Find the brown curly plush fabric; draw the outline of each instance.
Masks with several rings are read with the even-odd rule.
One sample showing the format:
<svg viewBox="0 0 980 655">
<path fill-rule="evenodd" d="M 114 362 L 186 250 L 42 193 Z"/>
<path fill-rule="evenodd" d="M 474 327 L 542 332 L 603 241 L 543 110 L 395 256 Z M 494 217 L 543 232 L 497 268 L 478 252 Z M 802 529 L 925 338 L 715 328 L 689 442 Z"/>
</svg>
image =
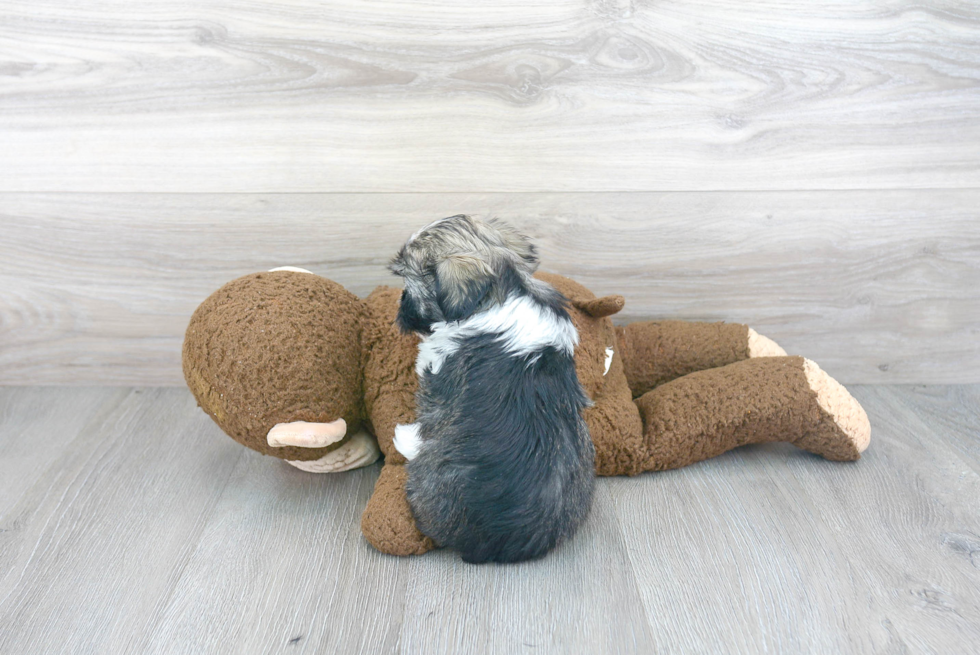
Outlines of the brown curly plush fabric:
<svg viewBox="0 0 980 655">
<path fill-rule="evenodd" d="M 197 308 L 185 333 L 182 361 L 185 380 L 201 407 L 228 434 L 240 443 L 264 454 L 292 460 L 313 460 L 340 446 L 343 441 L 326 448 L 269 447 L 265 438 L 275 423 L 295 421 L 330 422 L 342 417 L 347 423 L 349 436 L 357 430 L 363 417 L 361 325 L 365 311 L 364 303 L 337 283 L 311 274 L 280 271 L 248 275 L 224 285 Z"/>
<path fill-rule="evenodd" d="M 365 404 L 370 426 L 388 463 L 404 464 L 406 460 L 393 446 L 394 431 L 396 424 L 413 424 L 415 405 L 414 395 L 417 388 L 417 377 L 414 370 L 418 347 L 419 337 L 413 334 L 403 334 L 395 324 L 401 293 L 400 289 L 382 286 L 375 289 L 364 302 L 367 309 L 364 325 L 365 361 L 365 379 L 364 388 Z"/>
<path fill-rule="evenodd" d="M 374 491 L 362 516 L 362 532 L 368 541 L 381 552 L 402 556 L 422 554 L 436 547 L 435 543 L 418 530 L 406 497 L 405 486 L 408 472 L 403 464 L 385 464 L 376 483 Z"/>
<path fill-rule="evenodd" d="M 332 449 L 268 448 L 265 435 L 275 423 L 294 421 L 329 422 L 343 416 L 352 435 L 363 419 L 376 436 L 386 461 L 361 521 L 367 541 L 383 552 L 400 555 L 421 554 L 436 546 L 417 529 L 405 496 L 405 460 L 392 446 L 395 425 L 414 422 L 415 366 L 418 337 L 402 334 L 394 324 L 401 290 L 380 286 L 362 301 L 332 281 L 311 274 L 283 272 L 253 274 L 229 283 L 206 300 L 194 314 L 185 336 L 183 364 L 186 381 L 203 409 L 234 439 L 260 452 L 292 460 L 316 459 Z M 571 300 L 570 314 L 581 339 L 575 353 L 577 375 L 594 404 L 583 412 L 596 448 L 596 472 L 600 475 L 633 475 L 645 471 L 679 467 L 711 457 L 742 444 L 785 440 L 830 459 L 847 460 L 860 456 L 855 443 L 819 403 L 808 381 L 802 357 L 748 358 L 748 326 L 660 321 L 614 327 L 609 317 L 624 306 L 621 295 L 598 298 L 582 285 L 558 275 L 539 273 L 538 277 L 550 283 Z M 609 371 L 604 374 L 607 347 L 614 351 Z"/>
<path fill-rule="evenodd" d="M 618 295 L 613 295 L 588 300 L 576 299 L 573 303 L 578 309 L 595 318 L 601 318 L 615 314 L 622 310 L 625 304 L 625 297 Z"/>
<path fill-rule="evenodd" d="M 596 474 L 602 476 L 625 475 L 635 475 L 643 472 L 646 456 L 646 441 L 644 437 L 642 420 L 637 406 L 632 400 L 623 369 L 623 358 L 614 353 L 605 385 L 594 396 L 594 405 L 586 410 L 583 415 L 588 427 L 596 450 Z"/>
<path fill-rule="evenodd" d="M 639 322 L 616 328 L 620 348 L 625 362 L 625 371 L 633 397 L 637 398 L 655 387 L 693 372 L 726 365 L 749 357 L 748 326 L 734 323 L 694 323 L 682 321 L 658 321 L 654 322 Z"/>
<path fill-rule="evenodd" d="M 618 350 L 616 330 L 609 316 L 624 307 L 623 296 L 609 296 L 598 298 L 588 289 L 575 281 L 556 274 L 539 273 L 535 276 L 552 285 L 571 301 L 570 315 L 580 337 L 575 350 L 576 368 L 580 383 L 594 403 L 582 414 L 588 426 L 596 449 L 596 471 L 598 475 L 634 475 L 642 472 L 645 446 L 639 412 L 631 397 L 623 365 L 623 355 Z M 604 373 L 606 348 L 613 348 L 613 358 L 608 373 Z"/>
<path fill-rule="evenodd" d="M 589 397 L 594 398 L 596 394 L 605 384 L 603 373 L 606 347 L 614 346 L 610 328 L 612 324 L 610 319 L 595 318 L 579 309 L 577 305 L 583 304 L 596 299 L 595 295 L 581 284 L 559 275 L 539 272 L 534 276 L 550 284 L 572 302 L 568 312 L 579 335 L 579 343 L 575 346 L 574 359 L 579 380 Z"/>
<path fill-rule="evenodd" d="M 804 374 L 804 357 L 763 357 L 748 359 L 718 368 L 695 372 L 658 387 L 637 400 L 647 440 L 645 470 L 663 470 L 681 467 L 710 458 L 742 445 L 781 441 L 787 441 L 831 460 L 856 460 L 861 455 L 852 441 L 820 405 Z"/>
</svg>

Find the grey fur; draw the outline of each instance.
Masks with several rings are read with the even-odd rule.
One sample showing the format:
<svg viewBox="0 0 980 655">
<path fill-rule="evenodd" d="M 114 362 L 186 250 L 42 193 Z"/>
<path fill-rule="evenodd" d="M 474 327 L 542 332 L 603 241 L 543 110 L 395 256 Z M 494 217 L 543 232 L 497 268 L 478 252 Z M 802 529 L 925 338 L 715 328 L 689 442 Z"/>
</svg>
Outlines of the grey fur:
<svg viewBox="0 0 980 655">
<path fill-rule="evenodd" d="M 542 556 L 577 529 L 589 511 L 594 484 L 594 450 L 581 412 L 590 402 L 579 384 L 571 351 L 547 345 L 525 355 L 513 354 L 501 345 L 504 332 L 462 336 L 437 373 L 430 368 L 421 371 L 416 399 L 418 434 L 423 447 L 408 465 L 407 496 L 420 529 L 441 545 L 458 549 L 466 562 L 517 561 Z M 389 269 L 406 279 L 397 321 L 403 330 L 431 334 L 442 322 L 459 321 L 492 308 L 515 296 L 529 298 L 540 310 L 573 330 L 564 297 L 549 285 L 531 277 L 538 263 L 534 248 L 523 235 L 499 221 L 482 222 L 462 215 L 436 221 L 411 237 L 392 262 Z"/>
<path fill-rule="evenodd" d="M 561 296 L 549 285 L 532 277 L 538 266 L 536 249 L 527 238 L 512 227 L 497 219 L 482 221 L 466 215 L 457 215 L 435 221 L 412 235 L 389 265 L 389 270 L 405 279 L 405 293 L 418 307 L 419 313 L 435 322 L 455 320 L 504 302 L 511 288 L 505 273 L 516 275 L 519 283 L 530 294 L 549 303 Z M 474 304 L 466 302 L 475 294 L 481 294 Z"/>
</svg>

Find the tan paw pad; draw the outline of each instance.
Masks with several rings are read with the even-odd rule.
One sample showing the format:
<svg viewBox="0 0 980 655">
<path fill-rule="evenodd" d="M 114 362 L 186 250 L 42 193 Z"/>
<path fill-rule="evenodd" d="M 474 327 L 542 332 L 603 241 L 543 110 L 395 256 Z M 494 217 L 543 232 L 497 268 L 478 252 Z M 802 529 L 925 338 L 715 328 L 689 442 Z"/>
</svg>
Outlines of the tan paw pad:
<svg viewBox="0 0 980 655">
<path fill-rule="evenodd" d="M 804 371 L 809 385 L 816 395 L 819 406 L 832 417 L 839 428 L 844 432 L 854 445 L 859 453 L 864 452 L 869 445 L 871 432 L 870 423 L 866 412 L 857 400 L 838 382 L 821 369 L 814 361 L 804 359 Z"/>
</svg>

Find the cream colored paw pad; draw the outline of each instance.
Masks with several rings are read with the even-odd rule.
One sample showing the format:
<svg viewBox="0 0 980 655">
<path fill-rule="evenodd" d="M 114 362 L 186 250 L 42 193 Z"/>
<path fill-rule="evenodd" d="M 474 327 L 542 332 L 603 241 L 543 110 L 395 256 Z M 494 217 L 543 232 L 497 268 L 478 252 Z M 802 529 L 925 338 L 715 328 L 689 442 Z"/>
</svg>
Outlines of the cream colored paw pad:
<svg viewBox="0 0 980 655">
<path fill-rule="evenodd" d="M 748 349 L 750 358 L 763 357 L 786 356 L 786 351 L 775 342 L 767 337 L 759 334 L 752 328 L 748 328 Z"/>
<path fill-rule="evenodd" d="M 837 425 L 850 439 L 859 453 L 864 452 L 870 444 L 870 422 L 864 409 L 850 393 L 838 382 L 821 369 L 816 363 L 808 359 L 804 359 L 804 371 L 809 385 L 816 395 L 819 406 L 832 417 Z"/>
</svg>

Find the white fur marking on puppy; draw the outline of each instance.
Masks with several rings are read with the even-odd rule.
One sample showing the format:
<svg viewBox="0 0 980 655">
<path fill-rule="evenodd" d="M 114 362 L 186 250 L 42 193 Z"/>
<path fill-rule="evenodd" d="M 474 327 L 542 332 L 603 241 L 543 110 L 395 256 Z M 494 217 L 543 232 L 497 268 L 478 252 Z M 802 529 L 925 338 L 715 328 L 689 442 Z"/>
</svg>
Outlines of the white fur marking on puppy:
<svg viewBox="0 0 980 655">
<path fill-rule="evenodd" d="M 446 357 L 452 354 L 459 347 L 455 337 L 460 336 L 455 329 L 456 324 L 451 324 L 455 327 L 448 327 L 445 322 L 436 322 L 431 326 L 432 334 L 423 339 L 419 345 L 415 369 L 417 374 L 421 376 L 427 368 L 434 374 L 438 374 Z"/>
<path fill-rule="evenodd" d="M 505 349 L 516 355 L 523 356 L 539 351 L 546 347 L 551 346 L 572 355 L 578 342 L 578 333 L 571 321 L 566 319 L 561 319 L 553 312 L 526 296 L 511 295 L 504 304 L 465 321 L 463 325 L 480 333 L 500 332 Z"/>
<path fill-rule="evenodd" d="M 607 374 L 611 366 L 614 354 L 614 349 L 611 347 L 606 347 L 605 352 L 604 370 L 603 377 Z"/>
<path fill-rule="evenodd" d="M 408 424 L 396 424 L 393 444 L 397 451 L 403 455 L 408 460 L 414 459 L 419 453 L 421 442 L 419 435 L 419 427 L 418 423 Z"/>
<path fill-rule="evenodd" d="M 456 351 L 461 340 L 471 336 L 498 333 L 499 339 L 509 353 L 519 356 L 531 355 L 550 345 L 572 356 L 579 340 L 577 331 L 570 320 L 559 318 L 555 313 L 526 296 L 510 295 L 503 304 L 459 322 L 436 322 L 431 325 L 432 333 L 420 343 L 416 363 L 416 374 L 421 375 L 429 368 L 434 375 L 438 373 L 445 359 Z"/>
</svg>

